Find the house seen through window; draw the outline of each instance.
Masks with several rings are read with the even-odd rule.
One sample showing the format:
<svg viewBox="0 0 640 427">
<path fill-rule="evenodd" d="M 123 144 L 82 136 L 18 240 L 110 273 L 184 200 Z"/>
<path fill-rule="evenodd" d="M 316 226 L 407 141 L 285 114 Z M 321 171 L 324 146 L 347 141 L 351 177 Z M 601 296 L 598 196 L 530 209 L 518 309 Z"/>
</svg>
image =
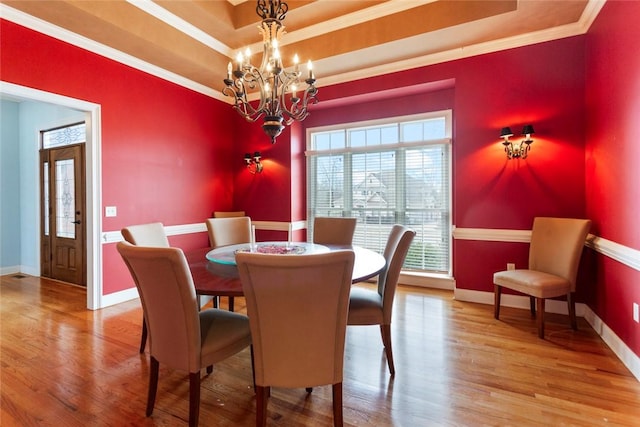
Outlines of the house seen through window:
<svg viewBox="0 0 640 427">
<path fill-rule="evenodd" d="M 450 274 L 451 221 L 450 202 L 450 182 L 451 110 L 413 116 L 393 118 L 379 121 L 309 129 L 307 136 L 307 186 L 309 235 L 312 236 L 313 218 L 317 216 L 356 217 L 358 221 L 353 243 L 382 253 L 393 224 L 404 224 L 417 232 L 404 265 L 406 270 Z"/>
</svg>

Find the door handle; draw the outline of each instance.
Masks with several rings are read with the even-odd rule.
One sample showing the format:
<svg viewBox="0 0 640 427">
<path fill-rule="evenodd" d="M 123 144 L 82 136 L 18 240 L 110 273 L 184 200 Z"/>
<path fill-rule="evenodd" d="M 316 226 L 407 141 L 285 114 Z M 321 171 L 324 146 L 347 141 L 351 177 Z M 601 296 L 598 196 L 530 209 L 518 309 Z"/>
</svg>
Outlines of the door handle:
<svg viewBox="0 0 640 427">
<path fill-rule="evenodd" d="M 77 224 L 77 225 L 81 224 L 81 220 L 77 220 L 72 222 L 73 224 Z"/>
</svg>

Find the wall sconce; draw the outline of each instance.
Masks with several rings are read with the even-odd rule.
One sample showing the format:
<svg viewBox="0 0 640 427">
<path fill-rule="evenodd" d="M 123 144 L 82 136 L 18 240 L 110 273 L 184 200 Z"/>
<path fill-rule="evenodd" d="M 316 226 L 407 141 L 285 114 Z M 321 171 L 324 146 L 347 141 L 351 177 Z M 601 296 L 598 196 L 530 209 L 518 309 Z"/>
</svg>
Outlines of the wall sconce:
<svg viewBox="0 0 640 427">
<path fill-rule="evenodd" d="M 526 138 L 519 142 L 512 142 L 508 138 L 514 135 L 509 127 L 502 128 L 499 136 L 505 140 L 501 143 L 505 147 L 504 149 L 507 154 L 508 159 L 517 158 L 526 159 L 531 145 L 534 141 L 531 139 L 531 135 L 535 133 L 532 125 L 528 124 L 523 127 L 522 134 Z"/>
<path fill-rule="evenodd" d="M 261 153 L 257 151 L 252 155 L 246 152 L 244 159 L 247 168 L 252 174 L 261 173 L 263 169 L 263 165 L 261 162 Z"/>
</svg>

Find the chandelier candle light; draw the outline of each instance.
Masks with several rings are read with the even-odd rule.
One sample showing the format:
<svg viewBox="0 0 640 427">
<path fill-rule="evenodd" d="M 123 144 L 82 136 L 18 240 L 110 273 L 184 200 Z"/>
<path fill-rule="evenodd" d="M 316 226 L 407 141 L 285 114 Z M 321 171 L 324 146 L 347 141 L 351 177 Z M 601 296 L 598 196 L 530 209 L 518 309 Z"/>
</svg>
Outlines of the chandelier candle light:
<svg viewBox="0 0 640 427">
<path fill-rule="evenodd" d="M 286 71 L 283 66 L 278 46 L 285 27 L 282 23 L 288 10 L 288 6 L 283 0 L 257 0 L 256 13 L 262 18 L 262 24 L 258 27 L 263 37 L 263 55 L 260 68 L 254 67 L 250 62 L 251 51 L 247 49 L 237 55 L 235 68 L 230 61 L 227 68 L 227 78 L 223 80 L 226 86 L 222 91 L 225 95 L 234 97 L 234 109 L 249 122 L 254 122 L 264 115 L 263 130 L 270 137 L 273 144 L 284 128 L 295 120 L 302 121 L 308 116 L 308 105 L 317 103 L 315 81 L 311 60 L 307 64 L 308 74 L 304 81 L 307 85 L 300 98 L 298 95 L 302 74 L 299 68 L 299 60 L 297 54 L 293 57 L 293 71 Z M 248 100 L 248 91 L 259 90 L 260 100 L 255 108 Z M 291 96 L 284 96 L 289 92 Z"/>
</svg>

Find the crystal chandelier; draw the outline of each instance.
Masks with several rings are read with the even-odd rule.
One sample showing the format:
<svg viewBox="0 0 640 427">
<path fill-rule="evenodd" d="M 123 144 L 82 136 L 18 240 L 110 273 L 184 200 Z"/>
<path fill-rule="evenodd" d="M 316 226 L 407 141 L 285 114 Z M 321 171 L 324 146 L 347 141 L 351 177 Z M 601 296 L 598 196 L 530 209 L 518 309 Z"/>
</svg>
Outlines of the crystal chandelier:
<svg viewBox="0 0 640 427">
<path fill-rule="evenodd" d="M 223 91 L 225 95 L 234 97 L 234 109 L 248 121 L 253 122 L 264 115 L 263 131 L 271 138 L 272 145 L 285 127 L 295 120 L 302 121 L 308 116 L 308 105 L 316 103 L 317 89 L 314 85 L 315 81 L 311 60 L 307 63 L 308 74 L 304 82 L 308 85 L 299 97 L 302 73 L 299 69 L 298 56 L 294 56 L 293 71 L 286 71 L 283 66 L 278 46 L 285 27 L 282 23 L 288 10 L 288 5 L 282 0 L 257 0 L 256 13 L 262 18 L 262 24 L 258 27 L 263 37 L 263 57 L 259 68 L 254 67 L 250 62 L 251 53 L 249 49 L 237 55 L 235 67 L 229 62 Z M 259 90 L 260 96 L 259 103 L 255 107 L 248 101 L 248 92 Z"/>
</svg>

